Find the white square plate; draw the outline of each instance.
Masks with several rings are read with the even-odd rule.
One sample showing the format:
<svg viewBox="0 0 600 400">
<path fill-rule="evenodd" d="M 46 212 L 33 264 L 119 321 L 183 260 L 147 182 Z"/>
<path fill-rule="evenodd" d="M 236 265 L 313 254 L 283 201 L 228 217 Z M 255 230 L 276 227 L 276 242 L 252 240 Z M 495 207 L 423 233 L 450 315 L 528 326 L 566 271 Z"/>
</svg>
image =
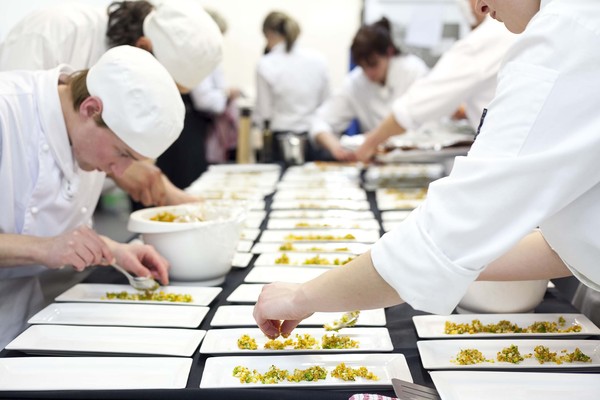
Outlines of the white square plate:
<svg viewBox="0 0 600 400">
<path fill-rule="evenodd" d="M 247 229 L 242 229 L 240 233 L 240 240 L 244 240 L 253 242 L 254 241 L 255 241 L 258 236 L 260 232 L 260 229 L 251 229 L 245 228 Z"/>
<path fill-rule="evenodd" d="M 80 326 L 46 325 L 33 325 L 26 330 L 5 347 L 6 349 L 22 351 L 30 354 L 57 355 L 77 355 L 93 353 L 111 354 L 116 356 L 130 354 L 141 355 L 170 356 L 191 357 L 207 331 L 201 330 L 165 328 L 98 327 Z"/>
<path fill-rule="evenodd" d="M 83 284 L 77 284 L 56 297 L 54 301 L 63 302 L 98 302 L 107 304 L 116 303 L 150 304 L 171 305 L 200 306 L 208 306 L 223 289 L 219 287 L 202 287 L 180 286 L 166 286 L 158 289 L 166 293 L 190 294 L 193 301 L 189 303 L 179 302 L 164 302 L 145 300 L 105 299 L 101 299 L 109 292 L 121 292 L 125 291 L 132 294 L 138 292 L 129 285 L 111 284 Z"/>
<path fill-rule="evenodd" d="M 296 266 L 308 268 L 334 268 L 347 263 L 347 260 L 356 258 L 356 256 L 348 254 L 322 253 L 293 253 L 281 252 L 279 253 L 264 253 L 259 256 L 254 265 L 257 266 Z M 286 263 L 276 263 L 276 260 L 280 259 L 285 255 L 290 261 Z M 327 260 L 328 264 L 315 264 L 314 261 L 316 257 L 323 261 Z"/>
<path fill-rule="evenodd" d="M 297 242 L 293 242 L 293 250 L 285 250 L 286 253 L 304 253 L 317 251 L 324 252 L 342 254 L 350 254 L 359 255 L 369 250 L 371 246 L 370 244 L 358 243 L 336 242 L 306 243 Z M 285 242 L 261 243 L 259 242 L 254 245 L 251 251 L 255 254 L 270 253 L 282 252 L 281 246 L 289 244 Z"/>
<path fill-rule="evenodd" d="M 350 220 L 342 218 L 313 218 L 311 219 L 305 218 L 303 219 L 270 219 L 267 225 L 267 229 L 285 229 L 289 230 L 302 229 L 355 229 L 376 230 L 380 229 L 379 223 L 374 219 L 354 220 Z"/>
<path fill-rule="evenodd" d="M 396 353 L 375 354 L 326 354 L 267 356 L 240 356 L 212 357 L 207 359 L 202 378 L 199 388 L 288 388 L 292 387 L 305 388 L 316 388 L 331 387 L 346 388 L 391 387 L 391 379 L 396 378 L 412 382 L 412 377 L 408 368 L 404 355 Z M 232 372 L 235 366 L 245 366 L 251 370 L 255 369 L 263 373 L 267 371 L 271 365 L 290 371 L 297 369 L 305 369 L 311 366 L 321 366 L 328 370 L 327 379 L 314 382 L 291 382 L 285 381 L 275 384 L 249 383 L 240 383 L 239 379 L 233 376 Z M 359 378 L 355 381 L 344 381 L 340 379 L 331 377 L 330 373 L 336 366 L 343 362 L 351 368 L 365 367 L 380 379 L 376 381 Z"/>
<path fill-rule="evenodd" d="M 374 219 L 374 214 L 370 211 L 335 210 L 302 210 L 294 209 L 292 210 L 273 210 L 269 215 L 269 219 L 290 219 L 309 218 L 313 219 L 324 218 L 338 218 L 350 220 Z"/>
<path fill-rule="evenodd" d="M 213 327 L 255 326 L 257 326 L 253 316 L 254 305 L 227 305 L 218 307 L 210 324 Z M 355 326 L 385 326 L 386 320 L 384 309 L 377 309 L 373 310 L 362 310 Z M 300 322 L 300 326 L 320 326 L 340 319 L 343 313 L 337 312 L 317 312 Z"/>
<path fill-rule="evenodd" d="M 600 340 L 553 340 L 531 339 L 520 340 L 510 339 L 492 340 L 494 339 L 480 340 L 474 339 L 472 340 L 441 340 L 421 341 L 417 343 L 423 366 L 427 369 L 523 369 L 590 368 L 600 368 Z M 573 352 L 577 347 L 585 354 L 591 357 L 591 362 L 578 362 L 557 364 L 553 362 L 546 362 L 541 364 L 533 357 L 525 359 L 517 364 L 506 362 L 501 362 L 496 359 L 496 353 L 512 345 L 518 346 L 521 355 L 533 353 L 536 346 L 540 345 L 548 347 L 551 352 L 555 352 L 558 356 L 563 355 L 562 351 Z M 486 359 L 494 360 L 494 362 L 486 362 L 469 365 L 461 365 L 451 362 L 463 349 L 478 349 Z"/>
<path fill-rule="evenodd" d="M 33 324 L 85 325 L 112 326 L 174 327 L 189 328 L 197 328 L 210 309 L 202 306 L 194 307 L 175 305 L 115 304 L 80 303 L 52 303 L 29 319 L 28 323 Z"/>
<path fill-rule="evenodd" d="M 265 284 L 241 284 L 227 297 L 226 301 L 233 303 L 256 303 L 264 285 Z"/>
<path fill-rule="evenodd" d="M 264 345 L 269 339 L 262 332 L 259 328 L 250 328 L 215 329 L 208 330 L 200 349 L 200 354 L 231 354 L 242 353 L 249 354 L 274 353 L 278 354 L 285 353 L 323 353 L 392 351 L 393 347 L 389 333 L 387 328 L 361 328 L 355 327 L 340 329 L 336 334 L 340 336 L 347 336 L 359 343 L 358 347 L 349 349 L 299 349 L 287 348 L 283 350 L 278 350 L 264 349 Z M 295 340 L 296 335 L 301 335 L 308 334 L 314 337 L 319 345 L 321 344 L 321 339 L 325 334 L 330 336 L 336 332 L 329 332 L 322 328 L 295 328 L 289 338 Z M 248 335 L 256 340 L 258 350 L 248 350 L 240 349 L 237 344 L 237 340 L 244 335 Z"/>
<path fill-rule="evenodd" d="M 379 230 L 338 229 L 321 229 L 319 230 L 265 230 L 262 234 L 259 241 L 262 242 L 345 242 L 374 243 L 380 238 Z M 309 238 L 319 236 L 323 239 L 313 239 L 309 240 Z M 351 234 L 355 239 L 349 239 L 345 237 Z M 301 237 L 304 239 L 295 239 L 292 237 Z M 332 237 L 335 239 L 327 239 Z"/>
<path fill-rule="evenodd" d="M 469 314 L 444 316 L 432 315 L 414 316 L 413 319 L 417 332 L 420 338 L 458 339 L 475 338 L 496 338 L 509 337 L 522 338 L 541 337 L 548 338 L 582 336 L 600 335 L 600 329 L 593 324 L 587 317 L 582 314 L 539 314 L 530 313 L 526 314 Z M 549 322 L 556 322 L 561 315 L 565 320 L 565 328 L 578 323 L 582 328 L 581 332 L 557 333 L 482 333 L 457 335 L 444 333 L 445 329 L 445 322 L 448 321 L 455 323 L 470 323 L 475 319 L 479 319 L 483 325 L 495 324 L 502 320 L 507 320 L 523 328 L 528 326 L 536 322 L 548 321 Z"/>
<path fill-rule="evenodd" d="M 331 268 L 317 268 L 295 267 L 262 267 L 253 267 L 244 280 L 244 282 L 251 283 L 271 283 L 277 281 L 295 283 L 303 283 L 313 279 L 330 269 Z"/>
<path fill-rule="evenodd" d="M 600 392 L 600 377 L 596 374 L 559 373 L 476 371 L 434 371 L 430 373 L 433 381 L 442 399 L 447 400 L 504 400 L 508 399 L 515 400 L 563 400 L 567 399 L 588 400 L 597 400 Z"/>
<path fill-rule="evenodd" d="M 236 249 L 239 252 L 249 252 L 252 247 L 253 243 L 253 241 L 245 240 L 240 240 Z"/>
<path fill-rule="evenodd" d="M 273 210 L 320 209 L 332 209 L 349 210 L 360 211 L 369 210 L 370 208 L 368 201 L 364 200 L 324 200 L 321 199 L 317 200 L 274 200 L 271 206 Z"/>
<path fill-rule="evenodd" d="M 236 254 L 235 252 L 232 262 L 232 266 L 238 268 L 246 268 L 249 264 L 254 254 L 250 253 L 243 253 L 237 252 Z"/>
<path fill-rule="evenodd" d="M 181 389 L 186 387 L 192 362 L 192 358 L 140 357 L 21 357 L 17 358 L 0 358 L 0 390 L 29 391 L 74 390 L 113 390 L 136 389 Z"/>
</svg>

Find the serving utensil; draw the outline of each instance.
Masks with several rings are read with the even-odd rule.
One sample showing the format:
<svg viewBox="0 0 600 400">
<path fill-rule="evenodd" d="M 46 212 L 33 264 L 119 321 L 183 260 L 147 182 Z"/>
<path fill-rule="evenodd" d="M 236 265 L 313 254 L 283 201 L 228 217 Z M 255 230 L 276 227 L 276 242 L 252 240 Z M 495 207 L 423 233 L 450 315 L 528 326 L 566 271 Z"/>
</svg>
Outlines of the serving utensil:
<svg viewBox="0 0 600 400">
<path fill-rule="evenodd" d="M 395 393 L 399 400 L 440 400 L 438 392 L 434 389 L 402 380 L 394 378 L 392 378 L 392 383 Z"/>
<path fill-rule="evenodd" d="M 337 320 L 335 320 L 330 324 L 324 324 L 323 326 L 326 331 L 338 331 L 343 328 L 354 326 L 356 323 L 360 314 L 360 311 L 354 311 L 348 312 L 343 314 L 341 318 Z"/>
<path fill-rule="evenodd" d="M 128 280 L 130 285 L 134 288 L 141 291 L 148 291 L 152 292 L 159 288 L 160 285 L 151 277 L 134 277 L 129 273 L 122 267 L 117 264 L 111 264 L 111 266 L 120 272 L 125 275 Z"/>
</svg>

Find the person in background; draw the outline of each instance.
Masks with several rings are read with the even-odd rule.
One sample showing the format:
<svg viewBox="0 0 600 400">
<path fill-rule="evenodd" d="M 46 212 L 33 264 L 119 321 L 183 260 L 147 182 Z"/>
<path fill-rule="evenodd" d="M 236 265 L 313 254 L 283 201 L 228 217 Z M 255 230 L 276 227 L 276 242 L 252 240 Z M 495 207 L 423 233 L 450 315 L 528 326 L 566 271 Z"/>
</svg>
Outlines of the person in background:
<svg viewBox="0 0 600 400">
<path fill-rule="evenodd" d="M 9 31 L 4 41 L 0 46 L 0 71 L 24 69 L 29 70 L 51 69 L 61 64 L 68 64 L 77 70 L 91 67 L 109 48 L 119 45 L 132 45 L 151 52 L 167 69 L 182 91 L 189 91 L 211 72 L 221 59 L 222 38 L 216 25 L 199 4 L 192 0 L 173 0 L 157 2 L 156 5 L 144 0 L 112 2 L 106 10 L 75 2 L 66 3 L 35 11 L 27 16 Z M 195 198 L 176 188 L 150 160 L 145 162 L 136 162 L 120 177 L 109 176 L 134 199 L 146 205 L 177 204 L 194 200 Z"/>
<path fill-rule="evenodd" d="M 191 101 L 195 110 L 209 116 L 210 123 L 204 144 L 206 148 L 206 162 L 211 163 L 224 163 L 230 159 L 229 152 L 235 149 L 237 142 L 239 112 L 235 101 L 241 94 L 240 89 L 228 87 L 224 75 L 223 65 L 219 64 L 209 76 L 190 92 Z M 224 36 L 228 28 L 226 20 L 216 11 L 207 9 L 207 12 L 213 19 Z"/>
<path fill-rule="evenodd" d="M 477 12 L 476 5 L 477 0 L 456 0 L 473 29 L 466 37 L 458 41 L 446 51 L 428 75 L 418 81 L 403 95 L 394 101 L 391 112 L 376 128 L 366 134 L 365 141 L 356 152 L 357 158 L 362 161 L 368 161 L 376 151 L 377 146 L 393 135 L 403 133 L 408 130 L 417 130 L 423 123 L 452 115 L 462 104 L 467 119 L 473 128 L 477 130 L 483 110 L 494 97 L 497 83 L 497 76 L 502 60 L 510 47 L 518 37 L 504 28 L 502 24 L 483 14 Z"/>
<path fill-rule="evenodd" d="M 44 71 L 17 71 L 0 73 L 0 187 L 0 200 L 3 210 L 0 217 L 0 349 L 24 328 L 26 320 L 43 305 L 38 276 L 43 270 L 71 266 L 79 271 L 90 265 L 117 263 L 137 276 L 153 276 L 164 284 L 168 283 L 168 262 L 150 246 L 141 244 L 121 244 L 97 234 L 90 228 L 92 214 L 99 197 L 106 173 L 121 175 L 133 161 L 157 157 L 177 138 L 183 126 L 184 108 L 177 87 L 167 70 L 148 52 L 129 46 L 119 46 L 106 51 L 91 69 L 73 73 L 73 69 L 66 65 Z"/>
<path fill-rule="evenodd" d="M 301 31 L 295 19 L 282 12 L 274 11 L 267 15 L 263 22 L 262 31 L 267 42 L 264 56 L 258 61 L 257 72 L 256 102 L 253 112 L 253 123 L 260 129 L 264 128 L 267 123 L 275 138 L 286 132 L 292 132 L 302 136 L 307 136 L 315 112 L 328 96 L 329 92 L 329 80 L 327 66 L 324 57 L 312 50 L 298 46 L 297 41 Z M 279 158 L 276 144 L 273 148 L 275 160 Z"/>
<path fill-rule="evenodd" d="M 526 280 L 559 278 L 573 274 L 588 287 L 600 292 L 600 238 L 596 229 L 600 222 L 600 170 L 599 166 L 600 86 L 600 3 L 596 0 L 478 0 L 477 9 L 504 23 L 511 32 L 522 34 L 507 53 L 499 73 L 497 89 L 468 157 L 457 157 L 450 175 L 430 184 L 426 201 L 398 227 L 385 235 L 367 252 L 340 269 L 332 270 L 302 285 L 278 283 L 265 286 L 253 311 L 259 327 L 270 337 L 289 334 L 302 319 L 317 311 L 339 311 L 385 307 L 405 301 L 416 309 L 439 314 L 451 313 L 473 280 Z"/>
<path fill-rule="evenodd" d="M 362 26 L 354 37 L 351 47 L 352 60 L 358 65 L 348 75 L 341 89 L 330 98 L 319 108 L 310 131 L 310 137 L 312 142 L 328 151 L 335 160 L 344 161 L 355 161 L 354 153 L 342 147 L 339 138 L 341 134 L 349 125 L 353 119 L 357 119 L 362 130 L 372 130 L 390 113 L 393 101 L 404 94 L 414 82 L 425 75 L 429 70 L 425 63 L 419 58 L 413 55 L 401 53 L 392 40 L 390 23 L 386 17 L 372 24 Z"/>
</svg>

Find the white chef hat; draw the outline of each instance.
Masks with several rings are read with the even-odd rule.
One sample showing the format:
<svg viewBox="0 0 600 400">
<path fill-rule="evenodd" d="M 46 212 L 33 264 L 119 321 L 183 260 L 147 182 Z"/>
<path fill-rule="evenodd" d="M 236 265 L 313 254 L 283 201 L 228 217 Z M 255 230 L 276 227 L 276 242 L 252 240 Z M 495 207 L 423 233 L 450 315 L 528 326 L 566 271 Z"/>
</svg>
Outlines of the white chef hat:
<svg viewBox="0 0 600 400">
<path fill-rule="evenodd" d="M 179 85 L 189 89 L 196 87 L 204 78 L 210 74 L 221 60 L 222 56 L 222 35 L 217 25 L 201 6 L 197 0 L 170 0 L 166 1 L 154 1 L 155 9 L 148 14 L 143 23 L 144 36 L 148 37 L 152 43 L 152 51 L 155 56 L 165 67 Z"/>
<path fill-rule="evenodd" d="M 130 46 L 119 46 L 108 50 L 89 71 L 86 80 L 87 87 L 90 95 L 99 97 L 103 105 L 101 116 L 106 125 L 122 140 L 135 151 L 146 157 L 155 158 L 164 152 L 178 137 L 182 131 L 185 113 L 185 108 L 179 92 L 173 79 L 166 69 L 147 51 Z"/>
<path fill-rule="evenodd" d="M 465 19 L 467 23 L 471 26 L 475 26 L 477 24 L 477 20 L 474 14 L 471 2 L 470 0 L 456 0 L 457 5 L 461 13 Z"/>
</svg>

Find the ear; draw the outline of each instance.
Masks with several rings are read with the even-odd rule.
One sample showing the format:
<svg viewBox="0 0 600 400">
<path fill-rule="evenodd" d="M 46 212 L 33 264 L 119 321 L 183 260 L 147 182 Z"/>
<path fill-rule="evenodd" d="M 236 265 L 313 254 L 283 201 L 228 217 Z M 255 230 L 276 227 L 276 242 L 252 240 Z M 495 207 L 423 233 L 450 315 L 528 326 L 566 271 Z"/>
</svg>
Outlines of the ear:
<svg viewBox="0 0 600 400">
<path fill-rule="evenodd" d="M 140 36 L 135 43 L 135 47 L 137 47 L 152 53 L 153 48 L 151 40 L 149 38 L 145 36 Z"/>
<path fill-rule="evenodd" d="M 81 118 L 85 120 L 90 118 L 94 119 L 101 116 L 102 111 L 103 107 L 103 104 L 100 98 L 96 96 L 90 96 L 85 99 L 81 104 L 79 108 L 79 114 Z"/>
</svg>

